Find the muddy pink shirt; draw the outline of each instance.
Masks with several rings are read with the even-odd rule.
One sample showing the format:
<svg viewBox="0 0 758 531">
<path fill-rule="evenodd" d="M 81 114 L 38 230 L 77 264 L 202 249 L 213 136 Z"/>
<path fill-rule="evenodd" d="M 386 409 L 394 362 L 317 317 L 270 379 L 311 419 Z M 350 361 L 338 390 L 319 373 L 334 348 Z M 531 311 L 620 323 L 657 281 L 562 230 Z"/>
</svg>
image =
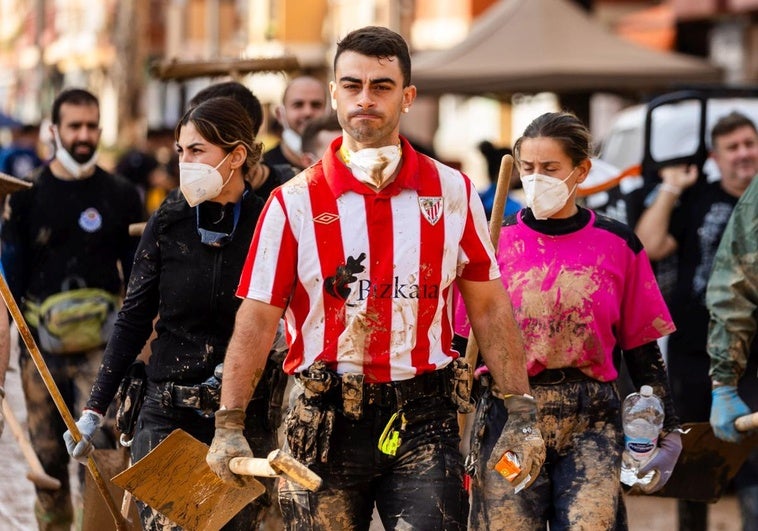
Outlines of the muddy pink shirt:
<svg viewBox="0 0 758 531">
<path fill-rule="evenodd" d="M 516 317 L 522 331 L 527 357 L 528 375 L 533 376 L 545 369 L 573 367 L 600 381 L 613 381 L 618 375 L 612 357 L 614 345 L 629 350 L 672 333 L 675 328 L 652 271 L 649 260 L 638 239 L 628 227 L 589 211 L 589 223 L 568 234 L 550 235 L 539 232 L 527 226 L 522 219 L 523 209 L 501 231 L 497 258 L 504 284 L 511 297 Z M 456 310 L 455 328 L 458 335 L 467 336 L 469 327 L 465 315 L 465 308 L 459 299 Z"/>
<path fill-rule="evenodd" d="M 418 153 L 403 139 L 403 160 L 396 179 L 379 193 L 354 178 L 337 154 L 342 138 L 335 140 L 323 159 L 273 192 L 257 225 L 237 294 L 285 308 L 289 349 L 283 368 L 290 374 L 301 371 L 320 359 L 339 373 L 363 373 L 369 383 L 402 380 L 446 366 L 458 354 L 452 350 L 452 284 L 457 277 L 482 281 L 498 278 L 500 274 L 488 235 L 485 215 L 475 188 L 463 174 Z"/>
</svg>

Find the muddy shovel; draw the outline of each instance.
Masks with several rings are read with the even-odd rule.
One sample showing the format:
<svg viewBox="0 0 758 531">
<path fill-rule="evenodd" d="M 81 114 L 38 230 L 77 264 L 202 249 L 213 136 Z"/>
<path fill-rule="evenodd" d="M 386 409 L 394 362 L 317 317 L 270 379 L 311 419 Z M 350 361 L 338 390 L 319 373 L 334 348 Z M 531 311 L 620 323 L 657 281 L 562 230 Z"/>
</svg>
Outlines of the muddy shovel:
<svg viewBox="0 0 758 531">
<path fill-rule="evenodd" d="M 739 443 L 730 443 L 717 438 L 708 422 L 684 424 L 683 428 L 686 433 L 682 435 L 682 450 L 672 475 L 664 487 L 653 495 L 675 498 L 692 501 L 714 503 L 721 497 L 729 482 L 737 473 L 751 452 L 758 449 L 758 433 L 754 433 Z M 735 420 L 735 426 L 739 431 L 746 432 L 758 428 L 758 411 Z"/>
<path fill-rule="evenodd" d="M 207 531 L 217 531 L 245 506 L 265 492 L 265 487 L 252 477 L 246 478 L 246 485 L 240 488 L 226 484 L 211 471 L 205 460 L 209 447 L 182 430 L 175 430 L 142 459 L 112 479 L 113 483 L 123 488 L 137 498 L 188 530 Z M 230 468 L 234 473 L 245 476 L 284 477 L 300 484 L 310 490 L 317 490 L 321 484 L 321 479 L 304 465 L 279 450 L 275 450 L 266 458 L 232 458 Z"/>
</svg>

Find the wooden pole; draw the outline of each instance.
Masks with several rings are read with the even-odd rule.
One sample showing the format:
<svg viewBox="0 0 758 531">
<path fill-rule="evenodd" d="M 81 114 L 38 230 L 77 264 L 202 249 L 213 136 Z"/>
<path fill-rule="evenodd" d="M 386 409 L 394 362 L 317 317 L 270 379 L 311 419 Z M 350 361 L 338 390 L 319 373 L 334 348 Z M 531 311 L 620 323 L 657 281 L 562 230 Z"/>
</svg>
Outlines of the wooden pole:
<svg viewBox="0 0 758 531">
<path fill-rule="evenodd" d="M 82 436 L 39 350 L 28 326 L 13 296 L 3 275 L 0 275 L 0 293 L 14 320 L 21 336 L 41 377 L 75 442 L 82 441 Z M 91 455 L 86 465 L 115 522 L 116 528 L 120 531 L 127 531 L 127 525 L 109 491 Z"/>
</svg>

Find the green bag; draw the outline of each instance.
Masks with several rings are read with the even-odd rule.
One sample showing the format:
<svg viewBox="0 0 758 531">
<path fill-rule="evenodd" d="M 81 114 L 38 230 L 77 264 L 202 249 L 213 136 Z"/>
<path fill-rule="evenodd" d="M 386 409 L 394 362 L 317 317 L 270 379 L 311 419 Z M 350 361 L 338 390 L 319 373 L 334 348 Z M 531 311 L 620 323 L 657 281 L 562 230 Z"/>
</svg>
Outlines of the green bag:
<svg viewBox="0 0 758 531">
<path fill-rule="evenodd" d="M 111 334 L 120 306 L 120 297 L 98 288 L 83 288 L 57 293 L 50 296 L 40 303 L 27 302 L 25 316 L 29 325 L 37 328 L 40 348 L 47 353 L 56 354 L 66 354 L 90 350 L 104 345 Z"/>
</svg>

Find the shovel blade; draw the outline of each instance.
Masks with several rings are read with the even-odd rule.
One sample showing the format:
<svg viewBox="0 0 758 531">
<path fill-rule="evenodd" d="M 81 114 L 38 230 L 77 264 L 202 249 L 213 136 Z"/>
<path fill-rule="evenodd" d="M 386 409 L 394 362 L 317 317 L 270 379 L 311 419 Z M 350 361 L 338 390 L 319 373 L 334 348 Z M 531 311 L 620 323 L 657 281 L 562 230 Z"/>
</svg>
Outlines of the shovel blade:
<svg viewBox="0 0 758 531">
<path fill-rule="evenodd" d="M 126 470 L 113 478 L 112 482 L 128 491 L 136 498 L 144 502 L 187 530 L 208 531 L 217 531 L 244 507 L 265 492 L 265 487 L 254 478 L 246 477 L 246 486 L 242 488 L 227 485 L 211 471 L 205 460 L 209 447 L 181 430 L 175 430 L 142 459 Z"/>
<path fill-rule="evenodd" d="M 729 482 L 737 473 L 752 450 L 758 447 L 758 435 L 754 435 L 737 444 L 722 441 L 715 436 L 709 422 L 684 424 L 683 429 L 690 431 L 682 435 L 682 450 L 672 475 L 664 487 L 653 495 L 676 498 L 693 501 L 713 503 L 721 497 Z"/>
</svg>

